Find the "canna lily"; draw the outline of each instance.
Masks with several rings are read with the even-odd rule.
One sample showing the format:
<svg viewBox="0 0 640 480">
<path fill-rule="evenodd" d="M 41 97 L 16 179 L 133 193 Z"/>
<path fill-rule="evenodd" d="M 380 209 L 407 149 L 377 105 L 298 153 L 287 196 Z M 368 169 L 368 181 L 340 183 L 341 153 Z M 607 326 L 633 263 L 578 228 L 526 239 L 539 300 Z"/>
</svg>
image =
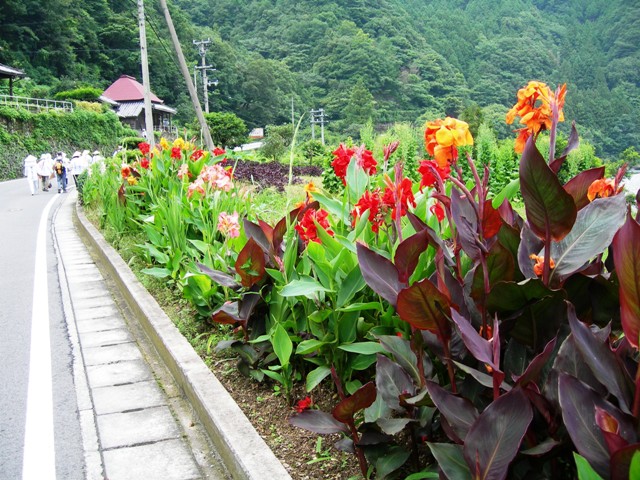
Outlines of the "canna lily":
<svg viewBox="0 0 640 480">
<path fill-rule="evenodd" d="M 203 156 L 205 153 L 204 151 L 200 149 L 197 149 L 191 154 L 190 159 L 191 160 L 196 161 L 203 157 Z"/>
<path fill-rule="evenodd" d="M 173 147 L 171 150 L 171 158 L 176 159 L 181 159 L 182 155 L 182 151 L 181 151 L 180 147 Z"/>
<path fill-rule="evenodd" d="M 295 408 L 298 413 L 301 413 L 306 410 L 310 408 L 313 404 L 313 403 L 312 399 L 308 396 L 307 397 L 297 402 Z"/>
<path fill-rule="evenodd" d="M 368 220 L 372 224 L 371 228 L 374 233 L 378 233 L 380 225 L 384 222 L 384 213 L 381 209 L 383 206 L 379 188 L 371 192 L 366 190 L 363 195 L 355 205 L 351 213 L 353 217 L 353 224 L 368 210 L 369 214 Z"/>
<path fill-rule="evenodd" d="M 295 227 L 295 229 L 299 234 L 305 245 L 312 241 L 316 243 L 321 243 L 320 239 L 317 235 L 317 230 L 316 221 L 329 235 L 333 236 L 334 232 L 330 228 L 327 218 L 329 213 L 322 209 L 318 210 L 310 209 L 305 212 L 303 217 Z"/>
<path fill-rule="evenodd" d="M 420 184 L 420 188 L 421 192 L 424 187 L 433 187 L 437 182 L 436 173 L 439 177 L 443 181 L 449 178 L 451 171 L 448 161 L 442 168 L 435 160 L 423 160 L 420 164 L 418 171 L 422 176 Z"/>
<path fill-rule="evenodd" d="M 612 196 L 616 194 L 615 183 L 613 179 L 598 179 L 591 184 L 588 189 L 587 196 L 590 202 L 597 198 L 603 198 Z"/>
<path fill-rule="evenodd" d="M 141 160 L 140 161 L 140 167 L 145 169 L 149 169 L 150 164 L 149 159 L 145 157 Z"/>
<path fill-rule="evenodd" d="M 188 165 L 185 163 L 180 166 L 177 175 L 179 179 L 187 178 L 191 176 Z"/>
<path fill-rule="evenodd" d="M 415 199 L 412 190 L 412 181 L 406 177 L 402 179 L 398 186 L 391 180 L 389 176 L 385 174 L 384 179 L 386 186 L 382 199 L 383 204 L 393 209 L 392 210 L 392 219 L 395 220 L 399 217 L 401 217 L 407 214 L 409 203 L 414 209 L 416 205 Z M 398 212 L 398 205 L 400 208 L 400 212 Z"/>
<path fill-rule="evenodd" d="M 150 149 L 150 144 L 145 142 L 142 142 L 138 144 L 138 148 L 143 155 L 145 155 L 149 153 Z"/>
<path fill-rule="evenodd" d="M 519 133 L 515 145 L 515 151 L 521 154 L 528 138 L 532 135 L 537 135 L 541 130 L 550 130 L 553 120 L 553 110 L 554 102 L 557 106 L 558 112 L 558 121 L 564 121 L 564 116 L 563 109 L 565 101 L 566 91 L 566 83 L 559 87 L 557 93 L 554 93 L 545 83 L 531 80 L 527 86 L 519 90 L 517 96 L 519 101 L 506 113 L 506 124 L 512 124 L 516 117 L 520 117 L 520 123 L 526 126 L 515 131 Z"/>
<path fill-rule="evenodd" d="M 166 139 L 167 138 L 162 137 L 159 143 L 162 149 L 165 150 L 169 149 L 171 147 Z"/>
<path fill-rule="evenodd" d="M 138 182 L 136 178 L 132 175 L 131 175 L 127 177 L 127 183 L 132 186 L 132 185 L 136 185 Z"/>
<path fill-rule="evenodd" d="M 218 217 L 218 224 L 217 229 L 224 235 L 230 238 L 236 238 L 240 236 L 240 227 L 238 219 L 238 213 L 236 212 L 230 215 L 225 212 L 221 212 Z"/>
<path fill-rule="evenodd" d="M 448 164 L 457 160 L 458 154 L 457 147 L 468 145 L 473 145 L 473 140 L 467 123 L 451 117 L 446 117 L 444 120 L 438 119 L 432 122 L 427 122 L 425 129 L 425 143 L 427 151 L 435 160 L 440 168 L 445 168 Z"/>
<path fill-rule="evenodd" d="M 529 258 L 535 261 L 536 262 L 533 268 L 534 270 L 534 274 L 540 277 L 543 273 L 544 265 L 544 257 L 539 256 L 534 254 L 531 254 Z M 556 268 L 555 267 L 555 263 L 553 259 L 550 259 L 550 269 Z"/>
<path fill-rule="evenodd" d="M 438 222 L 442 222 L 445 216 L 445 212 L 440 202 L 436 201 L 436 203 L 429 208 L 430 212 L 434 215 L 435 215 L 438 221 Z"/>
<path fill-rule="evenodd" d="M 185 147 L 186 143 L 184 139 L 180 137 L 176 138 L 178 139 L 175 139 L 172 146 L 175 148 L 183 149 Z"/>
<path fill-rule="evenodd" d="M 127 179 L 131 174 L 131 169 L 129 165 L 125 163 L 124 162 L 121 166 L 121 174 L 123 178 L 123 179 Z"/>
</svg>

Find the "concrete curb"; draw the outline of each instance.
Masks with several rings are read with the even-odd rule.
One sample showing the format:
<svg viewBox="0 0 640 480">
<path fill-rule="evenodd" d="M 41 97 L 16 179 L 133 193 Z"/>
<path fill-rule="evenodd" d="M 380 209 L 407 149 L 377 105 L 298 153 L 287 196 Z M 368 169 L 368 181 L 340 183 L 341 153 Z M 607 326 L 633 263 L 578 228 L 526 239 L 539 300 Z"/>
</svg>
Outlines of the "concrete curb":
<svg viewBox="0 0 640 480">
<path fill-rule="evenodd" d="M 287 480 L 291 477 L 226 390 L 163 311 L 154 299 L 142 285 L 116 251 L 108 244 L 100 233 L 85 217 L 79 204 L 74 211 L 73 219 L 81 237 L 100 265 L 112 278 L 153 345 L 196 412 L 231 475 L 238 480 Z"/>
</svg>

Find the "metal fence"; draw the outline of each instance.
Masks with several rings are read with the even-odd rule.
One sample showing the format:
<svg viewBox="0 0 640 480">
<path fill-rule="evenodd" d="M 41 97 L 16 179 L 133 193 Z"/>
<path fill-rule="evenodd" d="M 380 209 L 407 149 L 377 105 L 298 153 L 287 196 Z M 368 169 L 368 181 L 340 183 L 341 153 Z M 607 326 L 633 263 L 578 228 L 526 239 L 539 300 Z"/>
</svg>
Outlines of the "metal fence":
<svg viewBox="0 0 640 480">
<path fill-rule="evenodd" d="M 0 106 L 8 106 L 17 108 L 21 108 L 36 112 L 54 110 L 69 112 L 73 112 L 73 104 L 70 102 L 45 99 L 40 99 L 24 97 L 4 95 L 0 95 Z"/>
</svg>

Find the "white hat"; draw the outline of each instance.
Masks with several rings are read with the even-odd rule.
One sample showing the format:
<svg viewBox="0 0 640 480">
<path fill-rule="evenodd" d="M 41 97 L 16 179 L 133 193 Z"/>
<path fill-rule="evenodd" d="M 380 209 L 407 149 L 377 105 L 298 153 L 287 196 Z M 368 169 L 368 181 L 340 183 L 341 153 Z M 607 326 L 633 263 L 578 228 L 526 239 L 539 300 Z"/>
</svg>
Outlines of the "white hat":
<svg viewBox="0 0 640 480">
<path fill-rule="evenodd" d="M 74 153 L 72 157 L 73 158 L 79 157 L 82 154 L 78 151 L 74 152 Z"/>
<path fill-rule="evenodd" d="M 93 153 L 93 155 L 100 155 L 100 151 L 99 150 L 95 150 Z"/>
<path fill-rule="evenodd" d="M 89 154 L 89 150 L 84 150 L 82 153 L 82 155 L 87 155 Z"/>
</svg>

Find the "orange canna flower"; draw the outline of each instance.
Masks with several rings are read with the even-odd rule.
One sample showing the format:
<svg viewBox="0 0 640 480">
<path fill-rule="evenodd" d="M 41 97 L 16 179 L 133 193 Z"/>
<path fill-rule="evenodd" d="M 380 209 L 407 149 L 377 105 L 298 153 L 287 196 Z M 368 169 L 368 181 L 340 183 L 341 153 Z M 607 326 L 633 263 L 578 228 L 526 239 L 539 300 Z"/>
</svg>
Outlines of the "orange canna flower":
<svg viewBox="0 0 640 480">
<path fill-rule="evenodd" d="M 506 113 L 506 124 L 512 124 L 516 117 L 520 117 L 520 123 L 526 127 L 515 131 L 519 133 L 515 146 L 515 151 L 521 154 L 528 138 L 532 135 L 537 135 L 540 131 L 550 129 L 552 125 L 553 116 L 553 103 L 557 105 L 559 117 L 558 121 L 564 121 L 564 116 L 563 109 L 565 101 L 566 91 L 566 84 L 563 84 L 559 89 L 556 95 L 545 83 L 536 81 L 530 81 L 528 85 L 518 91 L 518 102 Z"/>
<path fill-rule="evenodd" d="M 456 161 L 458 154 L 456 147 L 468 145 L 473 145 L 473 140 L 467 123 L 447 116 L 444 120 L 438 119 L 433 122 L 427 122 L 425 128 L 425 143 L 427 151 L 436 161 L 440 168 L 444 168 L 451 162 Z"/>
<path fill-rule="evenodd" d="M 309 183 L 304 186 L 304 191 L 311 196 L 312 193 L 317 192 L 318 192 L 318 190 L 314 183 L 311 180 Z"/>
<path fill-rule="evenodd" d="M 538 256 L 534 254 L 531 254 L 529 258 L 535 261 L 536 262 L 534 266 L 534 274 L 540 277 L 543 273 L 544 265 L 544 257 Z M 555 263 L 553 259 L 550 259 L 550 269 L 556 268 L 555 267 Z"/>
<path fill-rule="evenodd" d="M 133 176 L 131 175 L 126 178 L 128 179 L 126 179 L 129 185 L 136 185 L 138 182 L 136 178 Z"/>
<path fill-rule="evenodd" d="M 598 179 L 591 184 L 588 189 L 587 196 L 590 202 L 597 198 L 603 198 L 613 196 L 616 192 L 615 187 L 615 183 L 613 179 Z"/>
</svg>

